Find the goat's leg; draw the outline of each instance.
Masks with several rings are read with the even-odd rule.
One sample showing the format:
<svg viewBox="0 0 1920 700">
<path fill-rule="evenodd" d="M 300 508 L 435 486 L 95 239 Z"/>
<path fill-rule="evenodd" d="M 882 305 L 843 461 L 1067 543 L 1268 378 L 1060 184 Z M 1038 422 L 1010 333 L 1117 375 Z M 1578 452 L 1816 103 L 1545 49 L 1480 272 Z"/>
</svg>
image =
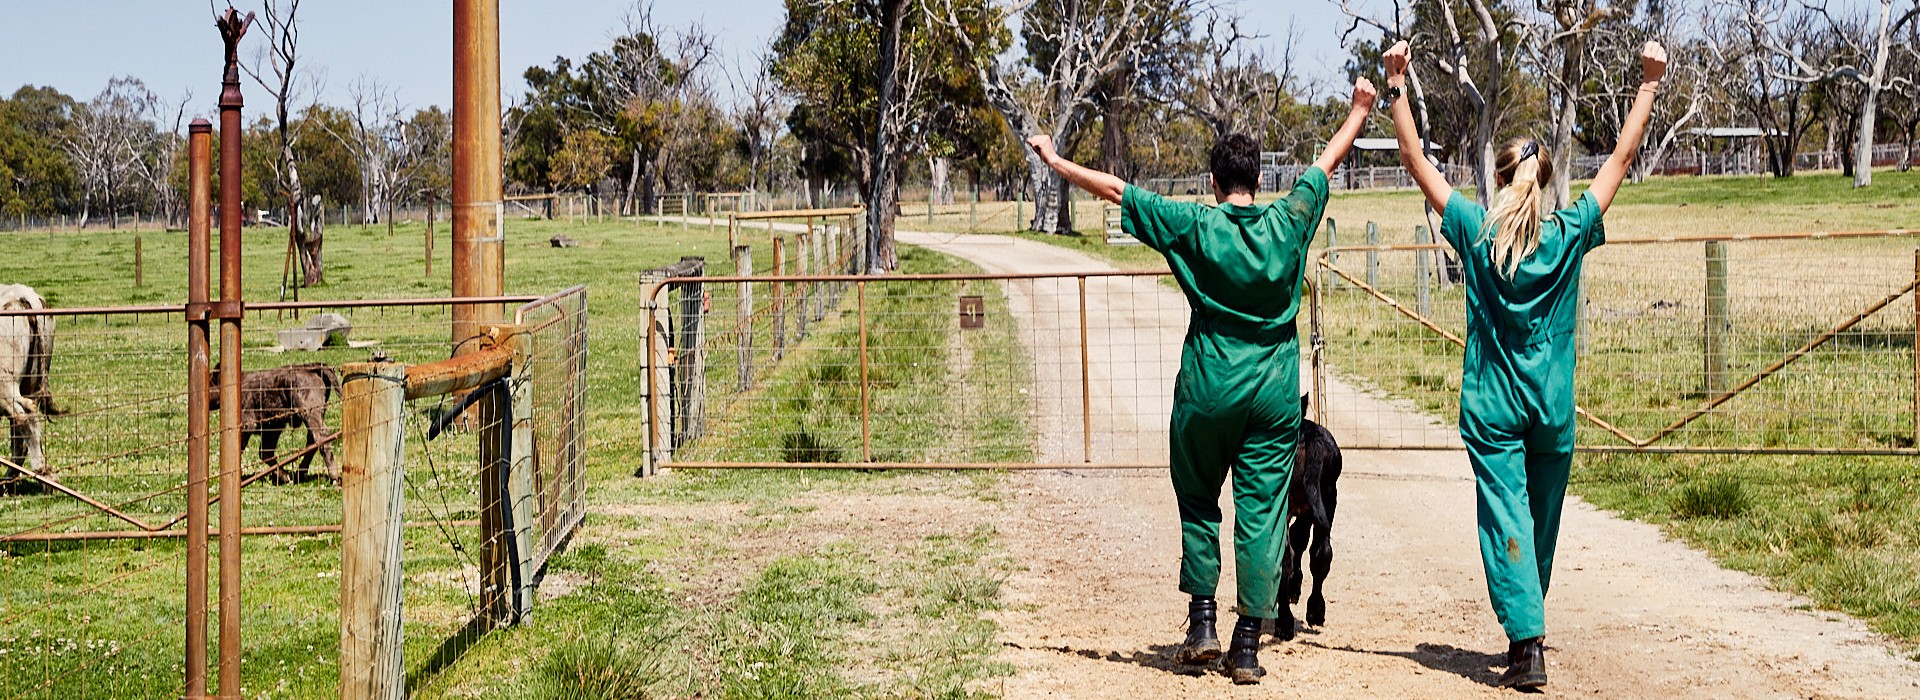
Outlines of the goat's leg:
<svg viewBox="0 0 1920 700">
<path fill-rule="evenodd" d="M 301 411 L 301 419 L 307 431 L 307 443 L 309 447 L 319 444 L 319 448 L 304 455 L 301 462 L 301 471 L 304 478 L 312 478 L 311 464 L 315 451 L 320 453 L 328 478 L 337 483 L 339 479 L 339 472 L 330 444 L 320 442 L 329 435 L 321 412 L 318 408 Z"/>
<path fill-rule="evenodd" d="M 1300 534 L 1307 518 L 1295 518 L 1289 528 L 1289 535 L 1281 556 L 1280 590 L 1277 596 L 1278 614 L 1274 623 L 1274 636 L 1281 640 L 1293 640 L 1296 634 L 1297 622 L 1290 607 L 1297 601 L 1301 582 L 1300 563 L 1301 545 Z"/>
<path fill-rule="evenodd" d="M 1323 585 L 1329 573 L 1333 555 L 1330 533 L 1331 524 L 1319 524 L 1314 527 L 1314 538 L 1311 553 L 1311 566 L 1313 577 L 1313 589 L 1307 605 L 1306 618 L 1308 624 L 1317 627 L 1324 626 L 1326 605 L 1323 595 Z"/>
<path fill-rule="evenodd" d="M 40 446 L 40 416 L 29 399 L 16 397 L 0 404 L 9 421 L 11 457 L 15 462 L 38 474 L 45 475 L 45 459 Z M 38 482 L 21 481 L 19 491 L 26 493 L 38 492 L 39 488 Z"/>
<path fill-rule="evenodd" d="M 277 443 L 284 426 L 277 424 L 267 424 L 261 426 L 257 432 L 261 442 L 259 450 L 259 457 L 269 470 L 277 460 Z M 281 468 L 268 477 L 276 484 L 288 484 L 294 482 L 294 476 L 289 469 Z M 243 437 L 243 452 L 245 438 Z"/>
</svg>

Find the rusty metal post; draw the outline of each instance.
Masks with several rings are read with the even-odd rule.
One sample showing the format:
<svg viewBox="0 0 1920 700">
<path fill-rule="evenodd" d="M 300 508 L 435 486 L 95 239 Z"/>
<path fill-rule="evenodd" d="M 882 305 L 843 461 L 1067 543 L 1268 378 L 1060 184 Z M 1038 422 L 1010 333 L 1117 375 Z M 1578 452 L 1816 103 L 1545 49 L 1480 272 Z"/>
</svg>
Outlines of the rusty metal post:
<svg viewBox="0 0 1920 700">
<path fill-rule="evenodd" d="M 453 11 L 454 76 L 452 182 L 452 292 L 454 296 L 496 296 L 503 290 L 504 244 L 501 168 L 499 24 L 498 0 L 455 0 Z M 504 320 L 500 304 L 454 306 L 451 339 L 458 355 L 477 350 L 477 344 L 464 342 L 480 334 L 483 325 Z"/>
<path fill-rule="evenodd" d="M 872 462 L 871 443 L 869 391 L 868 336 L 868 327 L 866 309 L 866 282 L 863 280 L 856 283 L 858 300 L 860 359 L 862 448 L 863 462 Z"/>
<path fill-rule="evenodd" d="M 243 315 L 241 276 L 242 205 L 241 201 L 242 159 L 241 151 L 243 96 L 240 90 L 237 45 L 254 19 L 251 12 L 243 19 L 231 7 L 217 23 L 225 43 L 225 64 L 220 101 L 221 157 L 220 301 L 214 312 L 220 320 L 220 352 L 223 369 L 219 391 L 224 409 L 221 415 L 220 461 L 219 576 L 220 581 L 218 693 L 223 699 L 240 697 L 241 630 L 240 623 L 241 567 L 241 451 L 239 382 L 243 371 L 241 324 Z"/>
<path fill-rule="evenodd" d="M 1083 462 L 1091 463 L 1091 419 L 1090 374 L 1087 311 L 1086 277 L 1082 275 L 1077 277 L 1078 283 L 1081 373 L 1083 407 Z"/>
<path fill-rule="evenodd" d="M 189 128 L 188 325 L 188 355 L 187 542 L 185 684 L 185 698 L 205 698 L 207 691 L 208 534 L 210 389 L 209 384 L 210 329 L 206 312 L 209 299 L 209 251 L 211 219 L 211 124 L 204 119 L 195 119 Z"/>
</svg>

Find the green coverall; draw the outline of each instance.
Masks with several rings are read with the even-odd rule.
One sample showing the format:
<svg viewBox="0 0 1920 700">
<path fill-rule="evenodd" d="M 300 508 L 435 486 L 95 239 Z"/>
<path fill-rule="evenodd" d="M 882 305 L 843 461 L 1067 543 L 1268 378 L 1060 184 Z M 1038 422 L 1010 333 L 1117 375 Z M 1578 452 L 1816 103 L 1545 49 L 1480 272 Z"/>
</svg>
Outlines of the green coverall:
<svg viewBox="0 0 1920 700">
<path fill-rule="evenodd" d="M 1306 251 L 1327 203 L 1327 175 L 1318 168 L 1309 168 L 1286 198 L 1264 206 L 1210 206 L 1166 199 L 1129 185 L 1122 196 L 1123 229 L 1164 256 L 1192 311 L 1174 395 L 1170 427 L 1171 475 L 1182 523 L 1183 551 L 1179 590 L 1192 595 L 1214 595 L 1219 580 L 1220 489 L 1229 471 L 1233 476 L 1235 562 L 1240 614 L 1263 618 L 1276 617 L 1279 566 L 1284 545 L 1287 490 L 1294 463 L 1301 410 L 1295 325 Z"/>
<path fill-rule="evenodd" d="M 1511 641 L 1527 640 L 1545 634 L 1544 608 L 1575 439 L 1573 383 L 1576 358 L 1574 338 L 1583 255 L 1606 242 L 1601 209 L 1591 194 L 1583 194 L 1571 207 L 1550 213 L 1541 224 L 1539 248 L 1521 263 L 1510 279 L 1494 267 L 1490 254 L 1493 232 L 1486 228 L 1486 209 L 1455 191 L 1445 209 L 1441 232 L 1458 254 L 1465 281 L 1468 331 L 1463 366 L 1459 427 L 1476 475 L 1478 534 L 1492 607 Z"/>
</svg>

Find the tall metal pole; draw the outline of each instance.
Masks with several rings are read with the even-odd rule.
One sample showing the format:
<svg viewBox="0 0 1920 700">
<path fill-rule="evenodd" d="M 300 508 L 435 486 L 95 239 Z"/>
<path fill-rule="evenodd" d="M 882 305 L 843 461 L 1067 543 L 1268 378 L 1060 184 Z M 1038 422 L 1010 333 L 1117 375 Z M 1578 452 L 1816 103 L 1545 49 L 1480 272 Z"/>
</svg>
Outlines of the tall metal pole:
<svg viewBox="0 0 1920 700">
<path fill-rule="evenodd" d="M 211 122 L 196 118 L 189 127 L 190 141 L 188 283 L 188 436 L 186 629 L 185 698 L 205 698 L 207 689 L 208 518 L 209 476 L 209 327 L 207 303 L 209 299 L 209 251 L 211 219 Z"/>
<path fill-rule="evenodd" d="M 242 294 L 240 253 L 242 217 L 241 188 L 241 146 L 243 97 L 240 88 L 236 46 L 255 17 L 250 13 L 243 19 L 231 7 L 217 22 L 225 44 L 225 64 L 220 101 L 221 161 L 220 300 L 210 314 L 220 320 L 220 352 L 223 368 L 219 389 L 223 410 L 221 416 L 219 566 L 219 695 L 223 698 L 240 698 L 240 634 L 241 460 L 240 407 Z"/>
<path fill-rule="evenodd" d="M 456 0 L 454 7 L 454 71 L 452 207 L 452 295 L 457 296 L 492 296 L 502 294 L 504 258 L 501 165 L 501 121 L 498 0 Z M 498 304 L 454 306 L 451 339 L 460 354 L 478 349 L 478 343 L 466 342 L 481 334 L 483 325 L 504 321 L 503 308 Z"/>
</svg>

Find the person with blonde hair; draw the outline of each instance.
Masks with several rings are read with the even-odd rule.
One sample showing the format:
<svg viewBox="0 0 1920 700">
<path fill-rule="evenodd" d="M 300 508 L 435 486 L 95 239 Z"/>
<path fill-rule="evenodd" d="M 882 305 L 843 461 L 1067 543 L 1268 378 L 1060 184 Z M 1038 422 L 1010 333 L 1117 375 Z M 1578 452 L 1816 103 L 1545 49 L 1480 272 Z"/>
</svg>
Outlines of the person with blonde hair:
<svg viewBox="0 0 1920 700">
<path fill-rule="evenodd" d="M 1538 689 L 1547 683 L 1544 658 L 1545 613 L 1544 608 L 1575 440 L 1573 385 L 1578 289 L 1585 254 L 1606 242 L 1602 217 L 1618 190 L 1642 140 L 1666 63 L 1665 49 L 1649 41 L 1641 53 L 1643 77 L 1614 150 L 1586 190 L 1570 207 L 1551 212 L 1542 209 L 1555 164 L 1537 139 L 1508 141 L 1494 159 L 1498 192 L 1489 211 L 1458 193 L 1423 155 L 1410 107 L 1398 98 L 1405 85 L 1410 48 L 1403 40 L 1384 53 L 1387 91 L 1402 160 L 1434 209 L 1444 213 L 1440 232 L 1458 255 L 1464 278 L 1468 325 L 1458 424 L 1476 477 L 1478 536 L 1492 606 L 1509 639 L 1508 666 L 1497 685 Z"/>
</svg>

